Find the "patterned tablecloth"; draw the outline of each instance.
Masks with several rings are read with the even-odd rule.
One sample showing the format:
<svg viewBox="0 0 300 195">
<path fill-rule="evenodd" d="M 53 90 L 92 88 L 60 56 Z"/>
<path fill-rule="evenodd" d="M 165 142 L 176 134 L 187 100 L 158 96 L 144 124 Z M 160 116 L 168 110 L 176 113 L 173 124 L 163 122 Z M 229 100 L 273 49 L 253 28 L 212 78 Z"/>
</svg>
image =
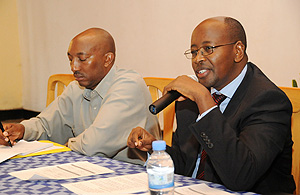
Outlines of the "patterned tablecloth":
<svg viewBox="0 0 300 195">
<path fill-rule="evenodd" d="M 33 156 L 24 158 L 10 159 L 0 164 L 0 194 L 11 194 L 15 195 L 34 194 L 75 194 L 70 191 L 60 184 L 68 183 L 91 180 L 92 179 L 104 178 L 123 175 L 144 172 L 146 171 L 145 167 L 137 165 L 127 163 L 102 157 L 95 156 L 91 157 L 86 156 L 70 151 L 69 152 L 65 152 L 41 155 L 39 156 Z M 78 162 L 81 161 L 87 161 L 91 163 L 97 164 L 101 166 L 108 167 L 116 172 L 105 174 L 78 178 L 74 179 L 46 181 L 24 181 L 12 176 L 8 174 L 10 172 L 23 170 L 28 169 L 67 163 Z M 194 179 L 178 175 L 175 175 L 175 182 L 181 183 L 185 186 L 199 183 L 203 183 L 204 181 Z M 220 189 L 235 194 L 251 195 L 254 193 L 246 192 L 242 193 L 232 192 L 228 190 L 222 185 L 205 182 L 208 186 Z"/>
</svg>

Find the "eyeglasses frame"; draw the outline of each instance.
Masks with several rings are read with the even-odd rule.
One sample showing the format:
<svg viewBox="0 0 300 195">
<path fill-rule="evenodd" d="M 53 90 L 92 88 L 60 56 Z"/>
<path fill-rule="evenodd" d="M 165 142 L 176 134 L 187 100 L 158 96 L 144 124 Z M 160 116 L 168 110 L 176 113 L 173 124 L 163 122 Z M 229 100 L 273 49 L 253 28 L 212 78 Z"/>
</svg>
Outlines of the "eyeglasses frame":
<svg viewBox="0 0 300 195">
<path fill-rule="evenodd" d="M 214 51 L 214 49 L 220 47 L 234 44 L 238 42 L 239 41 L 235 41 L 235 42 L 225 44 L 214 46 L 205 46 L 199 47 L 197 50 L 192 50 L 194 51 L 198 52 L 196 53 L 198 54 L 194 57 L 190 58 L 187 57 L 187 55 L 192 53 L 192 51 L 191 49 L 186 50 L 184 53 L 184 55 L 185 55 L 187 59 L 193 59 L 199 54 L 200 49 L 204 48 L 205 47 L 210 47 L 212 48 L 212 52 L 208 54 L 204 55 L 203 54 L 202 52 L 201 54 L 202 56 L 206 56 L 211 55 Z"/>
</svg>

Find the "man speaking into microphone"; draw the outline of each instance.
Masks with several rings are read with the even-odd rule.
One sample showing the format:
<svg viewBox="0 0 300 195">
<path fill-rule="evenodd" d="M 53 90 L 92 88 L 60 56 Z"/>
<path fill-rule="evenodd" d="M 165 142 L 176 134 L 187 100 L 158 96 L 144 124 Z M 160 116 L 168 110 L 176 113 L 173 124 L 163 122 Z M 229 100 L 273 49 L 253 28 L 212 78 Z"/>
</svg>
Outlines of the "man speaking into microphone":
<svg viewBox="0 0 300 195">
<path fill-rule="evenodd" d="M 167 151 L 172 157 L 175 167 L 175 173 L 221 184 L 234 191 L 248 191 L 265 194 L 292 193 L 295 189 L 294 179 L 291 174 L 292 154 L 291 123 L 292 106 L 288 98 L 273 82 L 269 80 L 257 66 L 248 61 L 246 50 L 247 45 L 245 31 L 239 21 L 229 17 L 217 17 L 204 20 L 194 30 L 191 37 L 191 47 L 184 54 L 191 60 L 197 81 L 187 76 L 180 76 L 165 87 L 164 94 L 172 90 L 183 94 L 176 103 L 176 110 L 177 128 L 173 136 L 172 147 L 167 147 Z M 132 148 L 137 148 L 143 151 L 151 151 L 151 143 L 156 139 L 141 127 L 137 127 L 132 130 L 128 138 L 127 145 Z"/>
</svg>

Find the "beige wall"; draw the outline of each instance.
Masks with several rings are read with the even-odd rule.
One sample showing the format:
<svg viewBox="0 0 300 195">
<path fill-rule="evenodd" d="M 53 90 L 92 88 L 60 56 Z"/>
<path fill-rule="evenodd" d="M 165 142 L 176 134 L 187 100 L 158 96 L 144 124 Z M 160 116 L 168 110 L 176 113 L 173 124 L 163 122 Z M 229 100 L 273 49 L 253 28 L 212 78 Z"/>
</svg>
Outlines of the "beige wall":
<svg viewBox="0 0 300 195">
<path fill-rule="evenodd" d="M 185 59 L 183 52 L 190 47 L 190 40 L 191 32 L 198 23 L 207 17 L 222 15 L 231 16 L 241 21 L 245 28 L 248 38 L 248 50 L 249 60 L 259 66 L 271 80 L 280 86 L 291 86 L 291 80 L 296 79 L 300 84 L 300 57 L 299 53 L 300 49 L 300 0 L 228 0 L 224 1 L 216 0 L 207 1 L 203 0 L 192 0 L 186 1 L 174 0 L 65 0 L 0 0 L 0 22 L 1 26 L 0 43 L 0 59 L 2 84 L 1 88 L 0 109 L 10 109 L 20 107 L 35 111 L 40 111 L 46 107 L 47 78 L 52 74 L 59 73 L 71 73 L 66 53 L 70 41 L 76 34 L 90 27 L 101 27 L 107 30 L 114 36 L 117 47 L 117 56 L 116 63 L 120 68 L 135 69 L 143 76 L 174 77 L 184 74 L 193 74 L 190 61 Z M 21 70 L 18 43 L 17 15 L 18 17 L 22 66 Z M 21 81 L 21 71 L 23 76 Z M 16 10 L 16 1 L 18 10 Z"/>
<path fill-rule="evenodd" d="M 0 76 L 1 80 L 0 85 L 0 110 L 4 110 L 22 108 L 22 76 L 20 56 L 19 40 L 18 23 L 18 18 L 17 11 L 16 0 L 0 0 L 0 44 Z"/>
<path fill-rule="evenodd" d="M 143 76 L 174 77 L 184 74 L 193 74 L 190 61 L 184 57 L 183 52 L 190 47 L 190 38 L 192 31 L 199 22 L 211 16 L 225 15 L 236 18 L 244 25 L 248 38 L 248 47 L 247 51 L 250 61 L 258 65 L 270 79 L 280 86 L 290 86 L 293 78 L 299 80 L 300 67 L 299 65 L 300 57 L 299 53 L 300 49 L 300 0 L 228 0 L 224 1 L 218 0 L 191 0 L 185 1 L 179 0 L 67 0 L 17 0 L 19 18 L 20 40 L 23 74 L 23 108 L 40 112 L 46 106 L 46 94 L 47 78 L 53 73 L 70 73 L 69 62 L 66 53 L 70 41 L 76 34 L 90 27 L 100 27 L 109 31 L 115 39 L 117 47 L 117 54 L 116 63 L 120 68 L 134 69 Z"/>
</svg>

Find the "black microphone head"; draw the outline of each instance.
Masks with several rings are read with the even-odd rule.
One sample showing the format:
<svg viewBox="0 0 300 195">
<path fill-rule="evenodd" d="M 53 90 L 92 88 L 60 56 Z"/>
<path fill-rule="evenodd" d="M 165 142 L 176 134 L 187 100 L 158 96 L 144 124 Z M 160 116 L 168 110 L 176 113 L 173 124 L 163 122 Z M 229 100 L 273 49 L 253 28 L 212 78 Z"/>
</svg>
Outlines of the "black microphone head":
<svg viewBox="0 0 300 195">
<path fill-rule="evenodd" d="M 149 111 L 153 114 L 154 114 L 154 115 L 158 113 L 156 110 L 156 108 L 152 103 L 149 107 Z"/>
<path fill-rule="evenodd" d="M 154 102 L 149 106 L 149 111 L 153 114 L 155 115 L 161 111 L 174 101 L 180 97 L 182 95 L 178 92 L 173 90 L 168 92 L 160 98 Z"/>
</svg>

